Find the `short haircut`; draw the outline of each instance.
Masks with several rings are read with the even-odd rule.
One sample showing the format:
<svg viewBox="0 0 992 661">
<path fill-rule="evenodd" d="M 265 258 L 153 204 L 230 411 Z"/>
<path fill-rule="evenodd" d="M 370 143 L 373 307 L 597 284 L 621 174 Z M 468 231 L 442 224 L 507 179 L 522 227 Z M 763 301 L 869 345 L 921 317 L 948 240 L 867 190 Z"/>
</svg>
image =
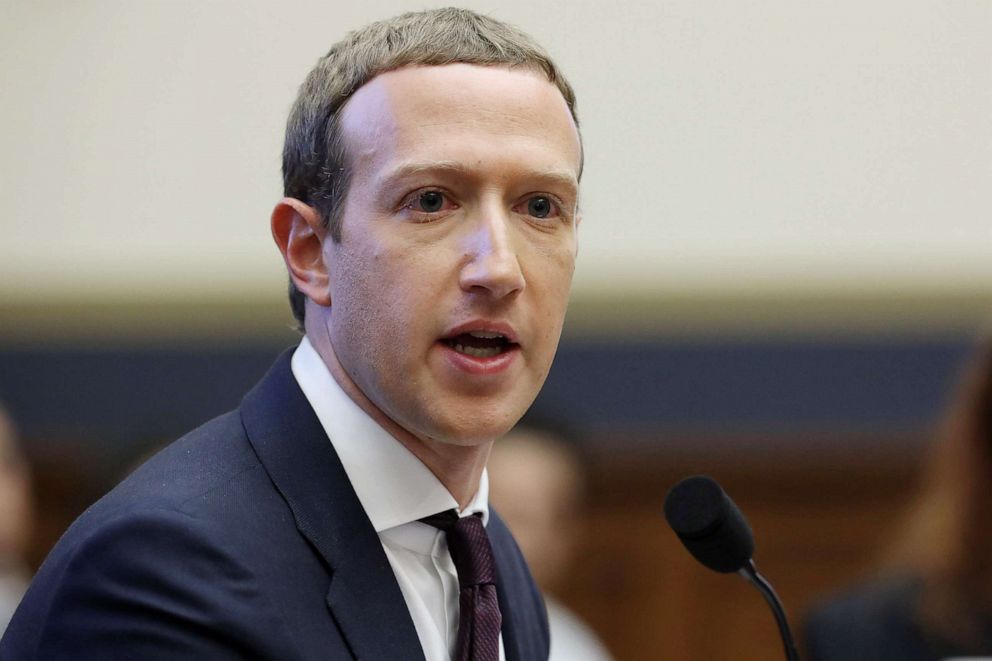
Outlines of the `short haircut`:
<svg viewBox="0 0 992 661">
<path fill-rule="evenodd" d="M 454 63 L 528 68 L 542 73 L 559 89 L 577 126 L 576 99 L 572 88 L 545 50 L 529 36 L 516 28 L 492 18 L 466 9 L 445 8 L 403 14 L 393 18 L 373 23 L 349 34 L 320 59 L 302 84 L 288 120 L 283 155 L 284 195 L 301 200 L 315 209 L 334 242 L 341 241 L 341 216 L 351 174 L 340 127 L 340 110 L 356 91 L 379 74 L 409 66 L 437 66 Z M 289 280 L 289 295 L 291 308 L 302 332 L 304 320 L 306 296 Z"/>
</svg>

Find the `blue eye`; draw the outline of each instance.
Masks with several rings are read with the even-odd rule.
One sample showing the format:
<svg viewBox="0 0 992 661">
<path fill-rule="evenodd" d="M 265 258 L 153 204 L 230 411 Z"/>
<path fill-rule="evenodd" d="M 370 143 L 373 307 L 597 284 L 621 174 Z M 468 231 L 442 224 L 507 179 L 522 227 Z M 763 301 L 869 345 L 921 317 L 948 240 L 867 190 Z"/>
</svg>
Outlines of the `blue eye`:
<svg viewBox="0 0 992 661">
<path fill-rule="evenodd" d="M 424 191 L 418 195 L 417 203 L 420 210 L 427 213 L 434 213 L 440 211 L 444 204 L 444 196 L 441 192 L 435 191 Z"/>
</svg>

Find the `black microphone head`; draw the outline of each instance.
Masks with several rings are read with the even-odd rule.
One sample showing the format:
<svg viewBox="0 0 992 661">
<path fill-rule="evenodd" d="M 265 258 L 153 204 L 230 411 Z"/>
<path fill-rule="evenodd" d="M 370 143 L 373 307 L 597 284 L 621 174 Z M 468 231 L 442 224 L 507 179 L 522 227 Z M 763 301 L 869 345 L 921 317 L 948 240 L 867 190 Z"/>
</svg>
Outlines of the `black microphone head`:
<svg viewBox="0 0 992 661">
<path fill-rule="evenodd" d="M 706 476 L 698 475 L 686 478 L 671 488 L 665 499 L 664 508 L 667 521 L 687 549 L 697 560 L 710 569 L 724 573 L 736 572 L 745 566 L 753 556 L 754 542 L 751 529 L 741 512 L 716 481 Z"/>
</svg>

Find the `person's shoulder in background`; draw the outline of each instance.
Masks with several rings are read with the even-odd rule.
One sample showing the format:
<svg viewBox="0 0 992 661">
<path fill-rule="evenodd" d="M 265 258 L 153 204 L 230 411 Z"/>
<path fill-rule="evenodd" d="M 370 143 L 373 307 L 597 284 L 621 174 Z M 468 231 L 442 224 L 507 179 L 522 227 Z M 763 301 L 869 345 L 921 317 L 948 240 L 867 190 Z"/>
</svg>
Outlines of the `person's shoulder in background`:
<svg viewBox="0 0 992 661">
<path fill-rule="evenodd" d="M 805 658 L 809 661 L 937 661 L 947 655 L 932 648 L 915 620 L 914 608 L 920 589 L 920 580 L 910 576 L 897 576 L 860 584 L 834 596 L 814 607 L 807 616 L 803 630 L 806 652 Z"/>
</svg>

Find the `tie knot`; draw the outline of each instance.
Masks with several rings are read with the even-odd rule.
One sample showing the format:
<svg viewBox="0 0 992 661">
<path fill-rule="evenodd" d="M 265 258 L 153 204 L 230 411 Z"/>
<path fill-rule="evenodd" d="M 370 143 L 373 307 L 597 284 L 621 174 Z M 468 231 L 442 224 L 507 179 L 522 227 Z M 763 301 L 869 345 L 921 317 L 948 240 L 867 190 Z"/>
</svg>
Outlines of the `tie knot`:
<svg viewBox="0 0 992 661">
<path fill-rule="evenodd" d="M 476 585 L 495 585 L 495 564 L 489 539 L 479 514 L 460 518 L 453 509 L 421 519 L 421 521 L 445 531 L 450 555 L 457 571 L 460 587 L 466 587 Z"/>
<path fill-rule="evenodd" d="M 418 520 L 446 532 L 456 524 L 459 518 L 455 509 L 450 509 L 420 519 Z"/>
</svg>

